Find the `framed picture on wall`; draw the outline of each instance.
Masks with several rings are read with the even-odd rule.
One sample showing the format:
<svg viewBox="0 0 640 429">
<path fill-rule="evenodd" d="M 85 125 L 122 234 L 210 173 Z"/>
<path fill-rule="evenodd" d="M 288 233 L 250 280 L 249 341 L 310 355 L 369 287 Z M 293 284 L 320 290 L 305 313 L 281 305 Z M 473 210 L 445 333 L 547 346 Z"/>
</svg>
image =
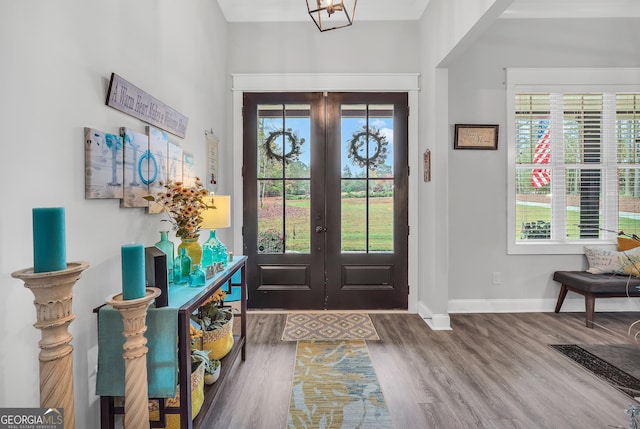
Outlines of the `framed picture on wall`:
<svg viewBox="0 0 640 429">
<path fill-rule="evenodd" d="M 455 124 L 454 145 L 454 149 L 496 150 L 498 145 L 498 125 L 459 124 Z"/>
</svg>

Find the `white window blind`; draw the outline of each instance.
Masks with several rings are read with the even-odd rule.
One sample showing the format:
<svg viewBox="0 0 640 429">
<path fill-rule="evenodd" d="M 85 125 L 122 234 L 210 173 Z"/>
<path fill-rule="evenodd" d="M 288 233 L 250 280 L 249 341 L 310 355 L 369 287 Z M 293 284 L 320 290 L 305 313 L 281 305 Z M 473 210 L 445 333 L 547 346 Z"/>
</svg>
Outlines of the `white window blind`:
<svg viewBox="0 0 640 429">
<path fill-rule="evenodd" d="M 622 230 L 626 233 L 640 235 L 640 144 L 638 111 L 640 98 L 640 82 L 632 83 L 638 74 L 582 70 L 572 82 L 570 69 L 557 70 L 507 70 L 508 137 L 509 141 L 509 206 L 508 232 L 510 253 L 582 253 L 584 244 L 615 242 L 616 232 Z"/>
</svg>

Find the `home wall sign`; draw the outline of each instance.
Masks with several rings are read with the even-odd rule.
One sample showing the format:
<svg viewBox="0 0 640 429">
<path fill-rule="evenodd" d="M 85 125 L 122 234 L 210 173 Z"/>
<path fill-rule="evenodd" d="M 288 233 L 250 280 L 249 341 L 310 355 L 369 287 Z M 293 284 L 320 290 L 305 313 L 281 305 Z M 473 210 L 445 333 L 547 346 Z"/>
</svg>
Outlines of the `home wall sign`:
<svg viewBox="0 0 640 429">
<path fill-rule="evenodd" d="M 112 73 L 110 82 L 107 94 L 106 105 L 150 124 L 182 138 L 186 137 L 186 131 L 188 123 L 188 118 L 144 91 L 127 81 L 115 73 Z"/>
</svg>

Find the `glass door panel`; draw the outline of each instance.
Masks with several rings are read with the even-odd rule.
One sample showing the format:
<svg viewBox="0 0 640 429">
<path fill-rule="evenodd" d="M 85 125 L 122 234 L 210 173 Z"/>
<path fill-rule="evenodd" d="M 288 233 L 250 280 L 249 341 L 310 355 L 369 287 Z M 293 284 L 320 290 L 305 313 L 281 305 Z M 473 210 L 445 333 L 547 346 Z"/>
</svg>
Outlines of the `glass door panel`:
<svg viewBox="0 0 640 429">
<path fill-rule="evenodd" d="M 258 104 L 256 150 L 258 157 L 257 167 L 258 211 L 258 227 L 257 232 L 258 252 L 271 254 L 292 252 L 303 253 L 310 253 L 310 209 L 311 187 L 310 161 L 311 153 L 310 145 L 311 121 L 309 104 Z"/>
<path fill-rule="evenodd" d="M 341 151 L 341 210 L 342 216 L 341 233 L 341 252 L 394 252 L 393 228 L 394 216 L 394 149 L 393 145 L 394 129 L 394 104 L 341 104 L 340 109 Z"/>
</svg>

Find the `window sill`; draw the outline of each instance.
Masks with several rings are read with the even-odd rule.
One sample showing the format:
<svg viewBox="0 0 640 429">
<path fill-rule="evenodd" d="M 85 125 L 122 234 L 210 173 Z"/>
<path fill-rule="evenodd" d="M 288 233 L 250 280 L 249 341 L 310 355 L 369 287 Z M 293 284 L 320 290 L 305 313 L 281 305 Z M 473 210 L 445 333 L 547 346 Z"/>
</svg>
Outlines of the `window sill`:
<svg viewBox="0 0 640 429">
<path fill-rule="evenodd" d="M 584 246 L 596 246 L 608 248 L 617 249 L 617 245 L 615 241 L 589 241 L 571 242 L 571 243 L 546 240 L 543 242 L 532 242 L 524 242 L 510 243 L 507 252 L 509 254 L 538 254 L 542 255 L 557 254 L 573 254 L 580 255 L 584 254 Z"/>
</svg>

